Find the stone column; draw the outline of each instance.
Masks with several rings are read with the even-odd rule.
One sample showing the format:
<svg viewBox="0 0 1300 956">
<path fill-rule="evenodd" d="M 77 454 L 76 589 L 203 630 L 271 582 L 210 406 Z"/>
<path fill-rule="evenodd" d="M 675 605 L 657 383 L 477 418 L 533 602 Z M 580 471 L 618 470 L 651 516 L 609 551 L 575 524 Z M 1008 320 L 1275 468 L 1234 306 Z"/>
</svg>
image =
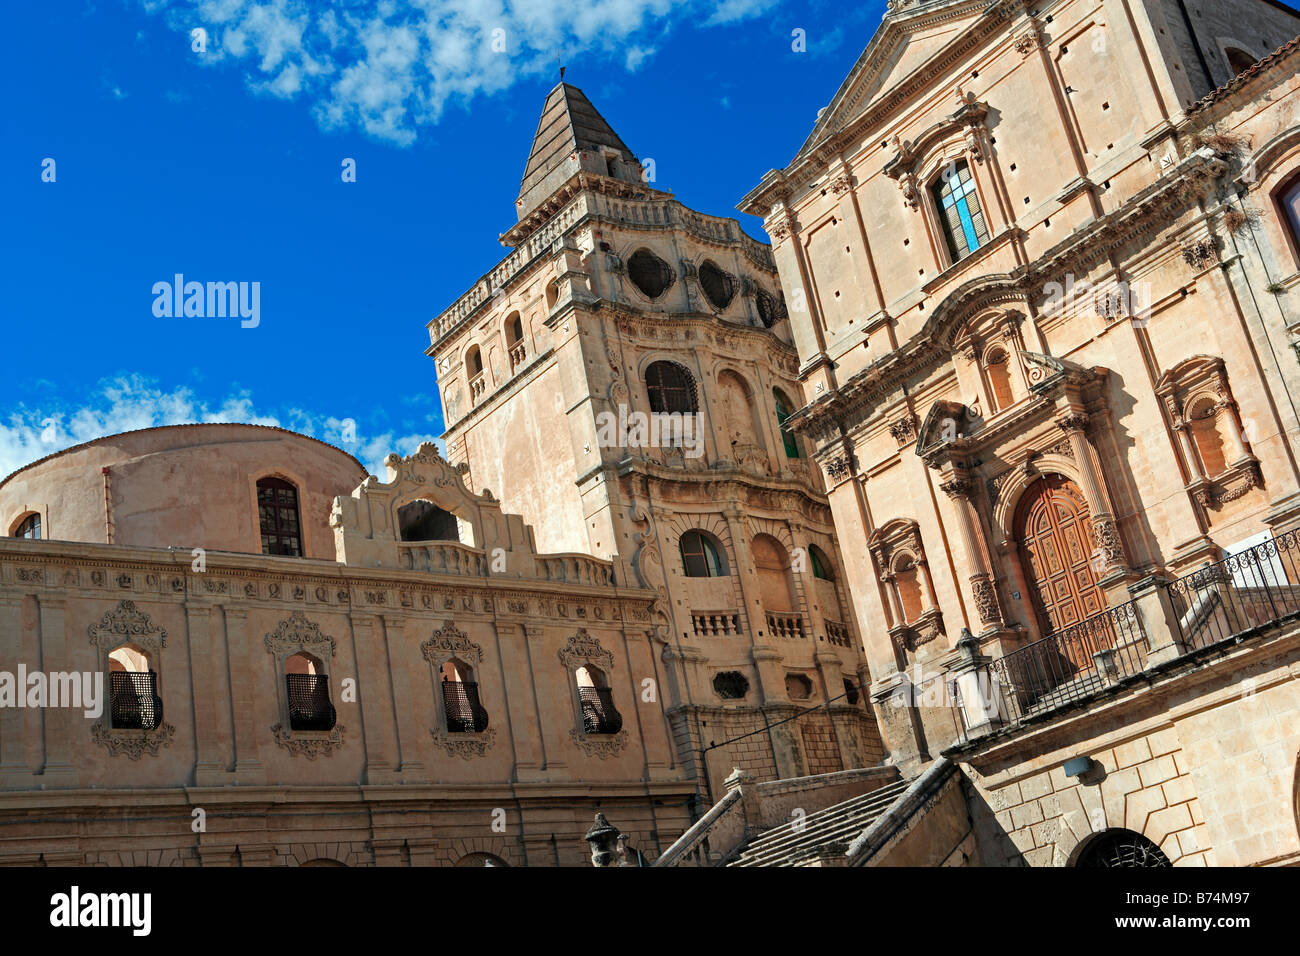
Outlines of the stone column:
<svg viewBox="0 0 1300 956">
<path fill-rule="evenodd" d="M 1095 450 L 1086 433 L 1089 418 L 1081 413 L 1071 412 L 1058 419 L 1057 424 L 1067 436 L 1079 468 L 1081 481 L 1091 514 L 1096 544 L 1105 562 L 1100 578 L 1128 571 L 1122 542 L 1109 497 L 1100 473 Z"/>
<path fill-rule="evenodd" d="M 189 642 L 190 684 L 193 691 L 196 741 L 195 784 L 200 787 L 225 785 L 230 782 L 226 767 L 222 760 L 217 717 L 216 683 L 212 658 L 211 606 L 187 599 L 185 606 Z"/>
<path fill-rule="evenodd" d="M 375 616 L 365 612 L 351 611 L 349 617 L 353 641 L 353 659 L 357 668 L 356 676 L 362 724 L 365 759 L 365 775 L 368 783 L 394 783 L 394 763 L 388 747 L 388 736 L 382 702 L 387 683 L 379 666 L 384 657 L 377 632 Z M 332 665 L 332 692 L 342 711 L 340 694 L 342 678 Z"/>
<path fill-rule="evenodd" d="M 26 745 L 29 733 L 35 736 L 34 720 L 38 713 L 25 708 L 8 707 L 0 709 L 0 778 L 8 787 L 12 775 L 22 774 L 25 778 L 30 772 L 26 755 Z M 14 668 L 17 662 L 29 660 L 25 652 L 25 645 L 30 636 L 23 632 L 22 612 L 24 599 L 20 593 L 0 594 L 0 633 L 6 637 L 9 651 L 13 656 L 8 659 L 7 667 Z M 29 727 L 24 727 L 29 715 L 34 723 Z M 26 695 L 26 688 L 17 688 L 16 693 Z"/>
<path fill-rule="evenodd" d="M 85 720 L 81 712 L 63 707 L 46 707 L 43 713 L 44 735 L 44 757 L 41 777 L 43 786 L 74 787 L 78 786 L 78 772 L 71 760 L 70 747 L 73 720 Z M 41 668 L 48 675 L 55 670 L 71 670 L 66 624 L 66 597 L 43 594 L 38 596 L 40 618 Z"/>
<path fill-rule="evenodd" d="M 240 784 L 265 784 L 265 768 L 260 759 L 259 740 L 264 736 L 270 740 L 270 727 L 258 728 L 255 723 L 255 699 L 259 694 L 259 687 L 250 658 L 246 610 L 225 605 L 227 657 L 231 678 L 231 706 L 235 736 L 235 774 Z M 273 684 L 276 696 L 272 699 L 278 702 L 283 691 Z M 274 675 L 277 682 L 283 681 L 282 677 L 278 672 Z"/>
<path fill-rule="evenodd" d="M 428 673 L 427 663 L 423 668 L 415 662 L 423 660 L 418 653 L 411 653 L 406 634 L 406 618 L 400 614 L 382 614 L 381 618 L 386 640 L 390 677 L 392 684 L 396 731 L 400 763 L 398 770 L 403 783 L 429 783 L 429 776 L 422 756 L 428 731 L 429 716 L 418 712 L 415 707 L 414 681 Z M 399 667 L 392 667 L 393 660 L 404 662 Z"/>
<path fill-rule="evenodd" d="M 956 471 L 953 476 L 941 484 L 941 489 L 954 503 L 957 513 L 959 530 L 968 567 L 971 571 L 969 579 L 975 605 L 985 632 L 999 630 L 1003 627 L 1003 618 L 993 582 L 993 577 L 987 562 L 978 527 L 978 519 L 971 496 L 975 485 L 968 476 Z"/>
<path fill-rule="evenodd" d="M 530 649 L 522 625 L 498 622 L 494 624 L 505 697 L 502 718 L 508 718 L 514 756 L 516 779 L 522 782 L 539 780 L 544 757 L 542 749 L 543 745 L 536 730 L 538 723 L 538 706 L 531 676 L 536 662 L 529 660 Z M 505 720 L 497 720 L 499 728 L 505 726 Z"/>
<path fill-rule="evenodd" d="M 538 715 L 540 723 L 538 736 L 542 740 L 545 777 L 565 780 L 567 773 L 565 761 L 560 757 L 562 741 L 568 740 L 570 730 L 576 729 L 576 717 L 573 712 L 572 696 L 573 692 L 569 685 L 573 678 L 556 657 L 554 650 L 548 655 L 544 637 L 544 627 L 528 624 L 524 628 L 528 646 L 528 657 L 536 690 L 538 678 L 553 684 L 545 675 L 552 674 L 559 676 L 564 682 L 562 690 L 557 684 L 551 693 L 537 693 Z"/>
</svg>

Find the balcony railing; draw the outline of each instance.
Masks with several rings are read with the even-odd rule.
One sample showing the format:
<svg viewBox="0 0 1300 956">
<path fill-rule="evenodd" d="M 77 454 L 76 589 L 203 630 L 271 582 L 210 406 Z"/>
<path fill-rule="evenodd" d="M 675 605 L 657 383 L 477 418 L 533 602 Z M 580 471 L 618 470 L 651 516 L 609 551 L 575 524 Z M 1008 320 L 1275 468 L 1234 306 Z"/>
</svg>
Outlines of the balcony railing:
<svg viewBox="0 0 1300 956">
<path fill-rule="evenodd" d="M 1183 644 L 1189 650 L 1195 650 L 1300 614 L 1300 531 L 1290 531 L 1240 553 L 1192 572 L 1170 583 L 1169 594 Z"/>
<path fill-rule="evenodd" d="M 512 373 L 515 371 L 523 364 L 526 357 L 526 348 L 524 342 L 518 342 L 508 347 L 508 355 Z"/>
<path fill-rule="evenodd" d="M 135 729 L 150 730 L 155 729 L 161 724 L 163 712 L 162 702 L 157 693 L 157 674 L 153 670 L 145 672 L 112 671 L 109 675 L 111 725 L 113 729 Z"/>
<path fill-rule="evenodd" d="M 827 642 L 833 645 L 846 648 L 851 647 L 851 639 L 849 629 L 842 623 L 828 619 L 824 621 Z"/>
<path fill-rule="evenodd" d="M 334 727 L 336 720 L 336 711 L 330 700 L 328 675 L 306 674 L 285 674 L 291 727 L 295 731 L 327 731 Z"/>
<path fill-rule="evenodd" d="M 475 405 L 485 392 L 486 388 L 485 372 L 480 372 L 471 379 L 469 385 L 471 397 L 471 403 Z"/>
<path fill-rule="evenodd" d="M 692 611 L 691 616 L 693 629 L 695 636 L 704 637 L 737 636 L 741 634 L 739 614 L 736 610 L 726 610 L 722 611 Z"/>
<path fill-rule="evenodd" d="M 786 613 L 776 613 L 768 612 L 766 616 L 769 633 L 774 636 L 786 639 L 804 639 L 806 636 L 802 617 L 796 614 Z"/>
<path fill-rule="evenodd" d="M 586 686 L 578 687 L 584 726 L 584 732 L 588 734 L 617 734 L 622 728 L 622 717 L 614 706 L 611 689 Z"/>
<path fill-rule="evenodd" d="M 1148 643 L 1135 603 L 1130 601 L 1094 615 L 1043 639 L 1020 648 L 991 663 L 991 677 L 987 691 L 994 696 L 1004 720 L 1015 722 L 1052 711 L 1088 697 L 1124 678 L 1140 672 L 1146 667 Z"/>
<path fill-rule="evenodd" d="M 488 714 L 479 702 L 478 683 L 444 680 L 441 685 L 444 707 L 448 731 L 455 733 L 480 733 L 488 728 Z"/>
</svg>

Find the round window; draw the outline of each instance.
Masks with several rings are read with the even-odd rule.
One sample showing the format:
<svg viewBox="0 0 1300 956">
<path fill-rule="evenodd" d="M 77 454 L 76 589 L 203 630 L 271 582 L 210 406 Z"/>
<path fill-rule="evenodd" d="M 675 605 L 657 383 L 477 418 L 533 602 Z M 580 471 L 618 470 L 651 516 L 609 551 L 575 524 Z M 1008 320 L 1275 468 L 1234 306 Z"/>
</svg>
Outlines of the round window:
<svg viewBox="0 0 1300 956">
<path fill-rule="evenodd" d="M 627 261 L 627 273 L 632 282 L 643 294 L 652 299 L 657 298 L 670 288 L 675 280 L 675 275 L 668 263 L 646 249 L 640 249 L 633 253 Z"/>
<path fill-rule="evenodd" d="M 733 299 L 736 291 L 736 278 L 722 270 L 711 261 L 707 260 L 699 268 L 699 280 L 705 294 L 714 307 L 720 310 L 725 309 Z"/>
</svg>

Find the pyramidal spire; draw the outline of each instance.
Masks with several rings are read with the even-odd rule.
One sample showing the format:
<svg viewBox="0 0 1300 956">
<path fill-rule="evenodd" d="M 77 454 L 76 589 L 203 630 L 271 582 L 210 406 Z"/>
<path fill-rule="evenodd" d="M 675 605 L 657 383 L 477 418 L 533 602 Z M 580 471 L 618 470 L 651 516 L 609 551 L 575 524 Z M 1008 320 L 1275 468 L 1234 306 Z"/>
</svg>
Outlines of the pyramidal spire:
<svg viewBox="0 0 1300 956">
<path fill-rule="evenodd" d="M 641 166 L 637 158 L 579 88 L 562 81 L 549 92 L 545 101 L 524 174 L 517 203 L 518 216 L 521 220 L 580 168 L 630 181 L 640 181 Z"/>
</svg>

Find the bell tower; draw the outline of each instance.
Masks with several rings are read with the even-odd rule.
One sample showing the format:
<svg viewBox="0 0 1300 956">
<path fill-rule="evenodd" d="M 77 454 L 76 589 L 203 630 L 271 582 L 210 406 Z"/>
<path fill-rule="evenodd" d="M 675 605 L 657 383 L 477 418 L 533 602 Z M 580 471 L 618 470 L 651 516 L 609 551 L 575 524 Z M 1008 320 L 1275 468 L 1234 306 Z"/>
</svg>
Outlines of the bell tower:
<svg viewBox="0 0 1300 956">
<path fill-rule="evenodd" d="M 655 620 L 627 624 L 651 632 L 662 649 L 661 673 L 644 675 L 666 696 L 681 760 L 708 776 L 713 794 L 735 766 L 768 780 L 873 765 L 884 755 L 863 688 L 869 683 L 820 473 L 783 420 L 804 404 L 789 324 L 770 248 L 745 234 L 736 220 L 694 212 L 651 183 L 635 155 L 579 89 L 563 82 L 547 94 L 516 202 L 517 223 L 500 238 L 510 254 L 429 325 L 446 422 L 448 456 L 465 467 L 475 491 L 491 490 L 535 528 L 539 550 L 592 554 L 615 562 L 619 586 L 649 587 L 661 595 Z M 762 729 L 817 705 L 825 705 L 767 732 Z"/>
</svg>

